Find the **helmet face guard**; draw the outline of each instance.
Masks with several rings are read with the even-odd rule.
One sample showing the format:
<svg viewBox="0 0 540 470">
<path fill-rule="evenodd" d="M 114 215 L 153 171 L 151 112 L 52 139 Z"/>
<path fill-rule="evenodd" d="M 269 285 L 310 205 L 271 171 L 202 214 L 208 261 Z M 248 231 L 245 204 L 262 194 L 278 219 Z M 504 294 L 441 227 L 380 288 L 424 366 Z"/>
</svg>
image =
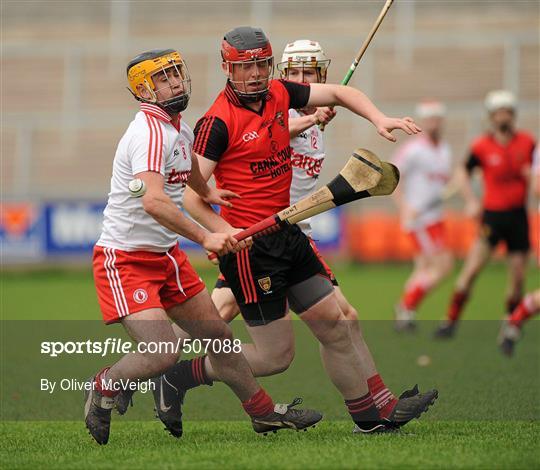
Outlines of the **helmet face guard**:
<svg viewBox="0 0 540 470">
<path fill-rule="evenodd" d="M 268 92 L 273 73 L 273 57 L 268 57 L 264 58 L 256 58 L 245 61 L 226 61 L 227 65 L 228 81 L 230 82 L 239 98 L 247 102 L 256 102 L 264 99 Z M 238 80 L 234 78 L 238 75 L 242 77 L 249 77 Z"/>
<path fill-rule="evenodd" d="M 165 50 L 161 55 L 141 61 L 128 68 L 128 77 L 129 89 L 134 96 L 138 101 L 156 104 L 170 114 L 176 114 L 185 110 L 188 105 L 191 93 L 191 82 L 189 72 L 187 66 L 178 52 L 173 50 Z M 174 96 L 166 100 L 158 100 L 158 92 L 165 89 L 169 89 Z M 141 85 L 148 91 L 150 98 L 143 98 L 140 93 Z M 180 94 L 174 90 L 181 88 Z M 156 55 L 151 53 L 144 53 L 150 55 Z M 142 53 L 140 57 L 145 56 Z"/>
<path fill-rule="evenodd" d="M 295 61 L 290 59 L 286 62 L 279 62 L 276 67 L 280 73 L 282 79 L 289 79 L 291 69 L 300 70 L 301 78 L 302 83 L 306 81 L 304 71 L 306 69 L 315 69 L 317 72 L 317 83 L 326 83 L 327 69 L 330 63 L 330 58 L 322 61 L 316 60 L 309 60 Z"/>
<path fill-rule="evenodd" d="M 221 53 L 229 82 L 240 99 L 245 102 L 256 102 L 266 98 L 273 75 L 274 62 L 271 45 L 261 28 L 239 27 L 227 33 L 224 38 L 221 45 Z"/>
<path fill-rule="evenodd" d="M 301 81 L 304 82 L 304 69 L 315 69 L 317 72 L 317 79 L 318 83 L 326 83 L 327 72 L 330 62 L 318 42 L 309 40 L 298 40 L 291 43 L 287 44 L 282 56 L 281 62 L 277 64 L 277 68 L 280 73 L 282 78 L 289 79 L 290 69 L 300 70 L 301 76 Z"/>
</svg>

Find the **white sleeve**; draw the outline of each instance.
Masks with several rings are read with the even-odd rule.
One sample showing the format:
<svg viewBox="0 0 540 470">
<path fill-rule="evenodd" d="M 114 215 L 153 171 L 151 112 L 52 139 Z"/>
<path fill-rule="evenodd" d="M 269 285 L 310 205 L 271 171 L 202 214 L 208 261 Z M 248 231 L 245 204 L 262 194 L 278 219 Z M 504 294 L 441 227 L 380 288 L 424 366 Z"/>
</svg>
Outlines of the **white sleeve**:
<svg viewBox="0 0 540 470">
<path fill-rule="evenodd" d="M 141 172 L 151 171 L 159 173 L 165 176 L 165 170 L 166 142 L 167 136 L 162 127 L 158 119 L 147 115 L 146 118 L 146 125 L 140 127 L 130 140 L 128 148 L 128 156 L 131 163 L 132 171 L 134 175 Z"/>
<path fill-rule="evenodd" d="M 300 115 L 297 110 L 291 108 L 288 112 L 289 116 L 289 118 L 296 118 L 300 117 Z"/>
</svg>

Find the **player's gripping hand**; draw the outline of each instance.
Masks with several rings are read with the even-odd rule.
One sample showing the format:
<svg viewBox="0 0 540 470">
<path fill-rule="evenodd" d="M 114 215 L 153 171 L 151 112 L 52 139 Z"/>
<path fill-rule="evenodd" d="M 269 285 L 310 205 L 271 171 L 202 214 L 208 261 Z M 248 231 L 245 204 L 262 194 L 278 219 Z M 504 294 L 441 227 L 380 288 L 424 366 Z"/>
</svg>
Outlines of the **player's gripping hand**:
<svg viewBox="0 0 540 470">
<path fill-rule="evenodd" d="M 239 241 L 237 247 L 236 246 L 236 251 L 240 251 L 244 249 L 249 248 L 253 245 L 253 241 L 252 237 L 250 237 L 243 240 Z M 236 234 L 241 232 L 244 230 L 237 228 L 232 228 L 227 232 L 229 233 L 234 237 Z"/>
<path fill-rule="evenodd" d="M 239 251 L 239 243 L 235 240 L 233 236 L 227 233 L 213 233 L 207 232 L 204 237 L 202 243 L 203 248 L 208 252 L 214 252 L 219 256 L 223 256 L 229 253 L 233 253 Z"/>
<path fill-rule="evenodd" d="M 231 191 L 223 189 L 218 189 L 211 186 L 208 193 L 205 197 L 202 197 L 203 201 L 209 204 L 216 204 L 228 207 L 232 207 L 233 206 L 229 199 L 236 198 L 240 198 L 239 195 Z"/>
<path fill-rule="evenodd" d="M 384 116 L 374 123 L 378 133 L 389 141 L 394 142 L 397 140 L 390 132 L 396 129 L 400 129 L 409 135 L 416 134 L 421 132 L 421 128 L 415 123 L 413 119 L 409 117 L 399 118 L 392 118 Z"/>
<path fill-rule="evenodd" d="M 330 107 L 319 107 L 313 115 L 316 125 L 322 125 L 326 126 L 336 115 L 335 109 Z"/>
</svg>

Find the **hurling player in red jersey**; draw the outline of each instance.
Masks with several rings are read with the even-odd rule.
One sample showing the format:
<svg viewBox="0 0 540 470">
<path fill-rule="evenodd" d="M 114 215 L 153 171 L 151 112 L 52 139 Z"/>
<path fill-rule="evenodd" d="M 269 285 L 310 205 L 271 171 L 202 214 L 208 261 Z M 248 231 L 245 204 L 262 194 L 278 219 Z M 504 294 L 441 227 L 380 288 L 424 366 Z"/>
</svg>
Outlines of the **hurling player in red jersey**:
<svg viewBox="0 0 540 470">
<path fill-rule="evenodd" d="M 289 132 L 291 139 L 293 176 L 290 192 L 291 204 L 313 193 L 325 157 L 324 148 L 324 133 L 317 124 L 322 122 L 327 126 L 337 112 L 329 107 L 314 107 L 299 110 L 289 109 Z M 353 342 L 360 352 L 369 390 L 380 413 L 387 414 L 395 406 L 397 399 L 386 385 L 378 371 L 373 357 L 366 342 L 363 337 L 356 309 L 349 303 L 339 285 L 336 277 L 319 252 L 315 241 L 311 236 L 312 229 L 310 219 L 297 224 L 308 237 L 314 250 L 319 256 L 333 285 L 337 301 L 345 317 L 350 323 L 350 331 Z M 295 83 L 325 83 L 330 60 L 326 56 L 320 44 L 311 40 L 296 40 L 286 45 L 281 62 L 276 65 L 281 73 L 281 77 Z M 293 361 L 295 350 L 293 339 L 292 335 L 277 338 L 269 337 L 267 342 L 259 342 L 256 349 L 257 373 L 264 375 L 274 375 L 287 369 Z M 222 317 L 228 322 L 232 321 L 240 312 L 233 293 L 224 277 L 220 273 L 212 294 L 212 299 Z M 244 345 L 244 350 L 251 350 L 254 345 Z M 287 312 L 286 319 L 292 318 Z"/>
<path fill-rule="evenodd" d="M 218 228 L 233 234 L 288 206 L 292 173 L 288 118 L 288 110 L 314 106 L 341 105 L 372 122 L 381 135 L 391 141 L 396 141 L 390 132 L 398 128 L 409 134 L 416 134 L 419 129 L 411 118 L 389 118 L 379 111 L 363 93 L 351 87 L 315 83 L 310 85 L 272 79 L 273 59 L 271 46 L 263 31 L 257 28 L 239 27 L 227 33 L 221 43 L 222 67 L 228 80 L 225 88 L 205 115 L 196 125 L 194 151 L 198 155 L 202 175 L 208 180 L 213 174 L 218 188 L 232 191 L 239 195 L 232 207 L 224 208 L 219 216 L 193 192 L 188 195 L 185 206 L 203 226 L 214 230 Z M 258 238 L 250 250 L 244 250 L 237 255 L 220 257 L 220 269 L 231 287 L 254 344 L 243 345 L 243 350 L 255 375 L 264 375 L 268 367 L 259 351 L 293 343 L 293 329 L 287 315 L 289 308 L 299 315 L 312 331 L 321 344 L 321 356 L 329 376 L 342 395 L 358 432 L 367 433 L 394 429 L 422 413 L 438 397 L 435 390 L 422 394 L 415 390 L 383 412 L 379 412 L 370 393 L 362 359 L 351 339 L 348 323 L 338 305 L 332 284 L 325 269 L 311 247 L 309 240 L 296 225 L 279 232 Z M 210 378 L 218 378 L 209 361 L 204 361 L 205 375 Z"/>
<path fill-rule="evenodd" d="M 497 90 L 489 93 L 486 98 L 485 105 L 488 112 L 492 129 L 475 140 L 471 147 L 469 156 L 461 170 L 462 193 L 466 202 L 466 212 L 473 217 L 481 217 L 481 227 L 479 235 L 467 256 L 465 263 L 458 277 L 448 309 L 446 320 L 434 331 L 437 338 L 448 338 L 454 336 L 457 323 L 476 279 L 500 241 L 504 241 L 508 250 L 509 273 L 509 284 L 506 296 L 506 310 L 509 315 L 519 303 L 522 296 L 526 269 L 527 255 L 530 247 L 528 235 L 529 231 L 526 209 L 528 186 L 535 143 L 534 139 L 529 133 L 515 129 L 516 107 L 516 99 L 510 91 Z M 482 204 L 479 202 L 471 187 L 471 174 L 477 167 L 482 171 L 484 191 Z"/>
</svg>

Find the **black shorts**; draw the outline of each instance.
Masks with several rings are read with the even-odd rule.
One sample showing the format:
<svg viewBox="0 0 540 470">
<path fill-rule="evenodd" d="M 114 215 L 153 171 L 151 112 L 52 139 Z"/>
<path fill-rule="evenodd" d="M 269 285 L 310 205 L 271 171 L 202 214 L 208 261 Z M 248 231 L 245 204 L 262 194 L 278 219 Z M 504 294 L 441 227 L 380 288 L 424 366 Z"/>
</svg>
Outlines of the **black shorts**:
<svg viewBox="0 0 540 470">
<path fill-rule="evenodd" d="M 324 267 L 331 282 L 334 287 L 338 287 L 339 283 L 336 277 L 333 272 L 320 253 L 316 244 L 314 240 L 308 237 L 312 248 L 315 253 Z M 226 288 L 230 288 L 229 284 L 221 272 L 220 272 L 217 279 L 214 287 L 215 289 Z"/>
<path fill-rule="evenodd" d="M 230 288 L 229 284 L 221 272 L 220 272 L 216 281 L 214 288 L 218 289 L 221 288 Z"/>
<path fill-rule="evenodd" d="M 482 217 L 482 226 L 481 231 L 482 235 L 487 241 L 493 249 L 500 241 L 505 241 L 508 252 L 528 252 L 530 247 L 529 236 L 529 228 L 526 210 L 523 208 L 512 209 L 507 211 L 491 211 L 485 210 Z"/>
<path fill-rule="evenodd" d="M 262 325 L 283 317 L 288 311 L 287 292 L 290 287 L 302 282 L 316 275 L 321 275 L 328 279 L 328 275 L 324 267 L 313 250 L 307 237 L 295 224 L 277 232 L 255 239 L 252 247 L 239 253 L 226 255 L 220 258 L 220 270 L 234 295 L 244 319 L 251 326 Z M 219 286 L 224 287 L 223 283 L 218 280 Z"/>
</svg>

